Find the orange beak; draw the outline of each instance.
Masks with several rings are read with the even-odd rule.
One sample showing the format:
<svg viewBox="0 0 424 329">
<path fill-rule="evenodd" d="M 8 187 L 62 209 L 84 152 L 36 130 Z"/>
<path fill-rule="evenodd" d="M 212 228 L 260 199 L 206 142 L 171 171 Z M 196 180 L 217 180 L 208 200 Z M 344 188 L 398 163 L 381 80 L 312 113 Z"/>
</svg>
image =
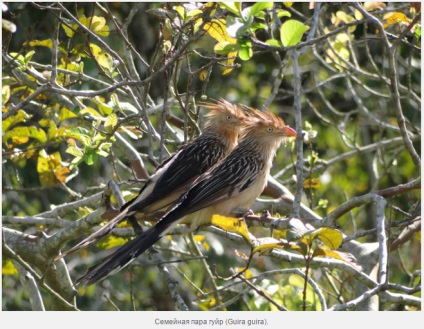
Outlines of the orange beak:
<svg viewBox="0 0 424 329">
<path fill-rule="evenodd" d="M 288 137 L 296 137 L 297 135 L 295 130 L 288 126 L 285 126 L 282 130 L 284 135 Z"/>
</svg>

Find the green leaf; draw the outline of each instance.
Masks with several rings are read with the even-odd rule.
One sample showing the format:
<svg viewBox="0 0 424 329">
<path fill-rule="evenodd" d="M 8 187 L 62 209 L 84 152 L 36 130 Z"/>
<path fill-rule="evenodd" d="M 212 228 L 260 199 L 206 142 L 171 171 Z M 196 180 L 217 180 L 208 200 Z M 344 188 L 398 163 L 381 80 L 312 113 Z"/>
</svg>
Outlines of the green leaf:
<svg viewBox="0 0 424 329">
<path fill-rule="evenodd" d="M 276 12 L 277 12 L 277 16 L 278 18 L 285 17 L 291 17 L 291 13 L 289 11 L 282 9 L 277 9 Z"/>
<path fill-rule="evenodd" d="M 27 65 L 31 59 L 32 57 L 35 53 L 35 51 L 33 50 L 29 52 L 25 55 L 25 64 Z"/>
<path fill-rule="evenodd" d="M 103 150 L 97 150 L 97 151 L 96 153 L 101 156 L 103 157 L 107 157 L 109 154 L 109 153 Z"/>
<path fill-rule="evenodd" d="M 215 53 L 222 55 L 224 55 L 234 51 L 237 51 L 238 49 L 238 45 L 236 44 L 231 43 L 227 41 L 223 41 L 218 43 L 214 46 L 214 49 Z"/>
<path fill-rule="evenodd" d="M 41 143 L 45 143 L 47 141 L 47 137 L 45 131 L 42 129 L 38 128 L 34 126 L 30 126 L 29 129 L 29 137 L 33 138 L 37 140 Z"/>
<path fill-rule="evenodd" d="M 280 37 L 282 42 L 285 47 L 293 46 L 298 44 L 302 38 L 303 34 L 308 30 L 309 30 L 309 27 L 305 25 L 301 22 L 296 20 L 291 19 L 283 23 L 280 30 Z"/>
<path fill-rule="evenodd" d="M 65 152 L 72 155 L 76 157 L 82 157 L 84 154 L 82 150 L 76 146 L 69 146 L 66 150 Z"/>
<path fill-rule="evenodd" d="M 238 16 L 242 15 L 241 14 L 241 2 L 218 2 L 218 5 L 222 8 L 227 10 Z"/>
<path fill-rule="evenodd" d="M 91 142 L 91 138 L 89 135 L 89 131 L 84 128 L 78 127 L 76 127 L 71 130 L 68 135 L 70 136 L 68 137 L 74 138 L 82 142 L 84 146 L 90 146 Z"/>
<path fill-rule="evenodd" d="M 265 24 L 261 23 L 259 23 L 253 22 L 250 28 L 253 31 L 255 31 L 259 29 L 267 30 L 268 28 Z"/>
<path fill-rule="evenodd" d="M 327 208 L 328 204 L 328 199 L 320 199 L 318 202 L 318 207 L 323 208 Z"/>
<path fill-rule="evenodd" d="M 420 39 L 421 35 L 421 25 L 417 24 L 416 26 L 415 24 L 415 30 L 414 32 L 417 39 Z"/>
<path fill-rule="evenodd" d="M 115 113 L 111 113 L 111 114 L 107 116 L 104 126 L 107 133 L 111 133 L 116 125 L 118 121 L 117 117 Z"/>
<path fill-rule="evenodd" d="M 113 107 L 112 107 L 107 104 L 103 102 L 102 98 L 101 98 L 98 96 L 97 96 L 91 100 L 97 105 L 99 110 L 100 110 L 101 114 L 105 115 L 109 115 L 110 114 L 113 112 Z"/>
<path fill-rule="evenodd" d="M 69 167 L 70 171 L 71 170 L 77 166 L 84 161 L 84 158 L 82 157 L 75 157 L 71 162 L 70 166 Z"/>
<path fill-rule="evenodd" d="M 253 55 L 253 51 L 251 47 L 247 46 L 246 47 L 242 47 L 239 52 L 238 55 L 240 59 L 246 61 L 250 59 Z"/>
<path fill-rule="evenodd" d="M 256 15 L 261 11 L 265 9 L 271 9 L 273 6 L 273 2 L 256 2 L 251 8 L 250 6 L 250 10 L 247 16 L 247 18 L 249 18 Z"/>
<path fill-rule="evenodd" d="M 196 16 L 199 15 L 203 14 L 203 11 L 199 9 L 193 9 L 191 10 L 190 10 L 186 13 L 187 17 L 187 18 L 191 18 Z"/>
<path fill-rule="evenodd" d="M 185 11 L 185 8 L 182 6 L 177 6 L 173 8 L 179 15 L 184 22 L 186 17 Z"/>
<path fill-rule="evenodd" d="M 84 159 L 87 165 L 92 165 L 97 161 L 98 157 L 97 153 L 94 152 L 93 149 L 89 148 L 86 148 L 84 151 Z"/>
<path fill-rule="evenodd" d="M 271 46 L 276 47 L 280 47 L 282 46 L 281 42 L 275 39 L 268 39 L 265 43 Z"/>
</svg>

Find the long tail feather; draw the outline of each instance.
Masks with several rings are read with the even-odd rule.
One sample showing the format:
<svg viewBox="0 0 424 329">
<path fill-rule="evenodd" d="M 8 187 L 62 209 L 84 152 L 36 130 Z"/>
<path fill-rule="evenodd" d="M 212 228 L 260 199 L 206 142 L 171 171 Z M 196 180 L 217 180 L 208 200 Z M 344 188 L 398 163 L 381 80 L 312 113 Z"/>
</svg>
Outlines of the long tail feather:
<svg viewBox="0 0 424 329">
<path fill-rule="evenodd" d="M 75 285 L 81 285 L 88 286 L 106 278 L 106 277 L 119 271 L 130 263 L 149 248 L 161 238 L 163 230 L 158 230 L 156 226 L 149 229 L 126 244 L 101 261 L 101 263 L 88 269 L 87 273 L 76 281 Z"/>
<path fill-rule="evenodd" d="M 111 231 L 121 222 L 127 217 L 127 209 L 125 209 L 116 216 L 104 226 L 88 237 L 80 242 L 78 244 L 66 251 L 56 257 L 55 260 L 58 260 L 84 247 L 86 247 L 99 240 L 106 235 Z"/>
<path fill-rule="evenodd" d="M 119 271 L 126 266 L 136 258 L 143 253 L 155 243 L 174 226 L 179 222 L 177 221 L 187 214 L 185 207 L 178 207 L 186 198 L 188 194 L 183 194 L 180 198 L 180 202 L 176 206 L 163 216 L 161 220 L 152 227 L 143 233 L 127 243 L 118 249 L 113 253 L 104 259 L 97 265 L 90 267 L 87 273 L 76 281 L 75 285 L 81 284 L 85 286 L 91 285 L 105 278 L 110 275 Z"/>
</svg>

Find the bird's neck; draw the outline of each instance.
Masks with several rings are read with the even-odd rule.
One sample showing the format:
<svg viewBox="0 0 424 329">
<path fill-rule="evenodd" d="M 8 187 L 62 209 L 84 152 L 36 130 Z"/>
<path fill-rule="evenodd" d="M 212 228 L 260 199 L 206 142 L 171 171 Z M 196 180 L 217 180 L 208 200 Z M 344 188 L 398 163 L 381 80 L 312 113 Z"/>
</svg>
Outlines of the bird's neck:
<svg viewBox="0 0 424 329">
<path fill-rule="evenodd" d="M 229 128 L 224 127 L 224 125 L 219 126 L 217 125 L 209 125 L 204 128 L 203 134 L 206 136 L 210 136 L 216 138 L 217 138 L 226 145 L 229 150 L 232 150 L 236 146 L 238 141 L 239 129 L 233 127 L 232 129 L 227 129 Z"/>
<path fill-rule="evenodd" d="M 247 135 L 243 138 L 239 140 L 239 147 L 245 148 L 248 150 L 257 152 L 261 157 L 266 165 L 270 167 L 272 165 L 272 161 L 275 155 L 277 150 L 280 146 L 283 141 L 283 138 L 269 138 L 265 137 L 261 138 L 252 134 L 253 135 Z"/>
</svg>

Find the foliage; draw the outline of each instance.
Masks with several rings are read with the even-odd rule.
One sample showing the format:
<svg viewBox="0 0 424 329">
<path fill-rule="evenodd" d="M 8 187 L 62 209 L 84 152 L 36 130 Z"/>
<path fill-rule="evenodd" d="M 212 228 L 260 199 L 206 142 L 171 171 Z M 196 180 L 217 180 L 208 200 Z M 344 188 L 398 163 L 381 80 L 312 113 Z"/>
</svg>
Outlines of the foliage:
<svg viewBox="0 0 424 329">
<path fill-rule="evenodd" d="M 421 35 L 420 8 L 416 3 L 314 3 L 274 3 L 270 2 L 162 3 L 10 3 L 3 15 L 2 81 L 3 229 L 3 310 L 37 309 L 29 284 L 25 285 L 18 279 L 30 272 L 46 309 L 119 310 L 172 310 L 185 307 L 170 296 L 166 279 L 178 280 L 177 295 L 182 296 L 189 309 L 212 310 L 342 310 L 346 309 L 415 310 L 420 308 L 421 239 L 420 194 Z M 178 261 L 169 266 L 169 272 L 153 265 L 148 256 L 139 257 L 139 262 L 92 287 L 79 287 L 75 298 L 72 283 L 90 266 L 109 253 L 109 249 L 126 242 L 134 233 L 126 222 L 99 244 L 52 264 L 51 259 L 104 221 L 112 206 L 122 203 L 107 183 L 114 178 L 126 201 L 136 196 L 145 179 L 180 146 L 200 134 L 204 116 L 199 101 L 221 97 L 233 102 L 270 110 L 304 132 L 303 140 L 287 144 L 276 156 L 271 174 L 277 183 L 270 184 L 245 220 L 216 217 L 212 226 L 200 228 L 195 237 L 180 225 L 157 244 L 161 260 Z"/>
</svg>

